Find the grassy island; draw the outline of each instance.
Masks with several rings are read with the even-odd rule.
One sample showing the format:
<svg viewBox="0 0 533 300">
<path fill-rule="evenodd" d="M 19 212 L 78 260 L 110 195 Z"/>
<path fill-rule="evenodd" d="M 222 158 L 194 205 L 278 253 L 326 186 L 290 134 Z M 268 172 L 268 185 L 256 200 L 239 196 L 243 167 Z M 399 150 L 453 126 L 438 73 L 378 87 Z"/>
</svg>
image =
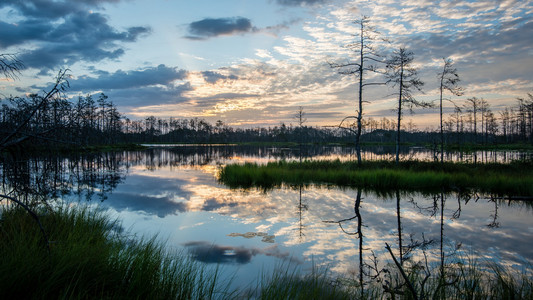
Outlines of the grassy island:
<svg viewBox="0 0 533 300">
<path fill-rule="evenodd" d="M 315 161 L 307 160 L 302 162 L 294 161 L 284 161 L 272 162 L 262 165 L 251 163 L 226 165 L 219 173 L 219 180 L 230 187 L 237 188 L 241 187 L 246 188 L 254 186 L 269 188 L 279 186 L 283 184 L 295 185 L 304 184 L 330 184 L 342 186 L 349 186 L 380 191 L 396 190 L 427 191 L 459 191 L 472 190 L 515 197 L 523 197 L 527 198 L 533 196 L 533 162 L 514 162 L 506 164 L 496 163 L 476 164 L 468 163 L 405 161 L 396 164 L 390 161 L 368 161 L 359 165 L 353 161 L 343 162 L 336 160 L 329 161 L 321 160 Z"/>
</svg>

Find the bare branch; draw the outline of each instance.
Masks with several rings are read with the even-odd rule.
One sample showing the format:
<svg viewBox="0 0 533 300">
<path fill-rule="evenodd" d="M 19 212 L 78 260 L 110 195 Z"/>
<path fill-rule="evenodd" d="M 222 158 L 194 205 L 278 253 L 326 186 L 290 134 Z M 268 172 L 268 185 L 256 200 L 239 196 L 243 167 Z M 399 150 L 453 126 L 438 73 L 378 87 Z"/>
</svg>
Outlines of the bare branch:
<svg viewBox="0 0 533 300">
<path fill-rule="evenodd" d="M 413 285 L 410 281 L 408 277 L 403 268 L 397 260 L 392 251 L 391 248 L 388 243 L 384 243 L 386 244 L 386 248 L 390 254 L 395 264 L 399 270 L 401 275 L 403 278 L 408 287 L 411 292 L 414 299 L 417 300 L 418 300 L 418 296 L 415 289 Z"/>
<path fill-rule="evenodd" d="M 45 92 L 45 96 L 41 98 L 40 102 L 38 103 L 28 115 L 24 121 L 20 123 L 16 129 L 10 134 L 5 137 L 0 143 L 0 149 L 7 147 L 7 145 L 13 145 L 11 141 L 17 134 L 21 133 L 22 129 L 27 125 L 38 110 L 46 104 L 49 100 L 65 91 L 69 87 L 69 83 L 67 79 L 69 76 L 68 71 L 70 70 L 66 69 L 64 70 L 60 70 L 56 78 L 54 86 L 47 92 Z"/>
<path fill-rule="evenodd" d="M 24 64 L 19 60 L 15 54 L 0 54 L 0 73 L 2 73 L 4 77 L 13 79 L 18 79 L 18 74 L 20 74 L 20 71 L 24 68 Z"/>
</svg>

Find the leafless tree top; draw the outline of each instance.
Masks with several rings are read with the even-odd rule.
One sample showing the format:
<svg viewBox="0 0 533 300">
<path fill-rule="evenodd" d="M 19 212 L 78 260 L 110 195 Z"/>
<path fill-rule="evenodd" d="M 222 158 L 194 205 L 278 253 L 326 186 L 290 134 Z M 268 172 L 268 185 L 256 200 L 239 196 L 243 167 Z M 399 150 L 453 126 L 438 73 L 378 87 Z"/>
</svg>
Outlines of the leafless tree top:
<svg viewBox="0 0 533 300">
<path fill-rule="evenodd" d="M 0 54 L 0 71 L 2 75 L 6 78 L 15 79 L 17 79 L 20 72 L 20 70 L 24 68 L 24 64 L 19 60 L 15 54 Z"/>
</svg>

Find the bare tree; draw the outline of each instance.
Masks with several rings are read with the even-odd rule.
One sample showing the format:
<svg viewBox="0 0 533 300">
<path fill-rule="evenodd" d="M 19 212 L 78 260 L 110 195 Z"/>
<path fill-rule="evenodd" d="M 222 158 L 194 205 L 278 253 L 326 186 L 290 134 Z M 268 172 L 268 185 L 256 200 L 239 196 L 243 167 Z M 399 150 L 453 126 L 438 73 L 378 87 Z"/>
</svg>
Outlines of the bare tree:
<svg viewBox="0 0 533 300">
<path fill-rule="evenodd" d="M 441 140 L 440 159 L 443 163 L 444 144 L 443 121 L 443 95 L 444 91 L 448 91 L 454 95 L 459 96 L 463 95 L 463 88 L 458 86 L 460 79 L 457 73 L 457 69 L 453 67 L 453 61 L 449 58 L 443 58 L 444 65 L 442 71 L 438 75 L 440 85 L 439 86 L 440 95 L 439 99 L 440 117 L 440 138 Z"/>
<path fill-rule="evenodd" d="M 308 120 L 305 116 L 305 112 L 303 106 L 299 106 L 299 108 L 297 112 L 294 117 L 296 120 L 298 125 L 298 129 L 299 149 L 299 158 L 300 164 L 302 161 L 302 145 L 303 141 L 302 140 L 305 133 L 303 128 L 303 124 Z"/>
<path fill-rule="evenodd" d="M 12 132 L 5 136 L 0 142 L 0 150 L 5 148 L 19 144 L 31 137 L 38 137 L 45 132 L 41 132 L 36 134 L 24 134 L 23 130 L 29 123 L 35 114 L 50 101 L 55 97 L 59 95 L 69 87 L 69 84 L 67 78 L 69 77 L 68 70 L 69 69 L 59 71 L 54 84 L 52 88 L 41 97 L 39 97 L 38 102 Z"/>
<path fill-rule="evenodd" d="M 425 84 L 418 78 L 417 69 L 412 66 L 414 56 L 413 52 L 408 51 L 404 48 L 400 48 L 399 50 L 394 51 L 391 58 L 387 61 L 387 71 L 386 75 L 388 84 L 394 88 L 398 88 L 397 126 L 396 155 L 396 163 L 399 164 L 399 151 L 400 143 L 401 121 L 403 112 L 402 109 L 404 104 L 407 104 L 411 110 L 414 106 L 421 107 L 429 107 L 431 104 L 415 100 L 412 94 L 414 90 L 421 91 L 421 87 Z"/>
<path fill-rule="evenodd" d="M 466 102 L 465 107 L 467 112 L 472 114 L 472 118 L 471 123 L 473 127 L 474 138 L 477 143 L 477 115 L 481 110 L 484 100 L 483 98 L 472 97 L 467 99 L 466 98 Z"/>
<path fill-rule="evenodd" d="M 9 78 L 14 79 L 18 78 L 18 74 L 20 73 L 20 70 L 24 68 L 24 64 L 19 60 L 15 54 L 0 54 L 0 72 L 5 78 Z"/>
<path fill-rule="evenodd" d="M 358 56 L 358 62 L 338 63 L 330 63 L 330 67 L 339 69 L 339 73 L 347 75 L 355 75 L 358 79 L 358 108 L 356 111 L 357 115 L 344 118 L 338 126 L 342 128 L 343 124 L 346 120 L 355 118 L 357 123 L 355 144 L 358 162 L 361 165 L 361 155 L 360 140 L 362 128 L 363 106 L 363 91 L 364 87 L 372 85 L 379 85 L 385 83 L 369 82 L 364 81 L 366 72 L 379 72 L 375 63 L 383 63 L 382 57 L 377 52 L 373 45 L 380 33 L 371 25 L 369 17 L 364 16 L 352 23 L 359 25 L 359 33 L 355 35 L 356 42 L 346 46 L 355 52 Z"/>
</svg>

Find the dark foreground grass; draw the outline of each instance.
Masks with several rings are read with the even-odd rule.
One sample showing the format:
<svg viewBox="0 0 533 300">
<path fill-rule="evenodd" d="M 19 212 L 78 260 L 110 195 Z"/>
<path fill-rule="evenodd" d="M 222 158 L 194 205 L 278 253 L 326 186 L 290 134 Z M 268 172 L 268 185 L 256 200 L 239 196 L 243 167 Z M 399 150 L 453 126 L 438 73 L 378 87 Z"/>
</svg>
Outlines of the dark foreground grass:
<svg viewBox="0 0 533 300">
<path fill-rule="evenodd" d="M 493 264 L 481 267 L 473 260 L 459 260 L 446 266 L 446 272 L 440 272 L 438 267 L 424 269 L 418 264 L 404 265 L 415 294 L 402 283 L 403 279 L 392 265 L 386 266 L 390 270 L 382 277 L 367 278 L 362 287 L 358 279 L 344 277 L 336 278 L 326 269 L 315 268 L 309 273 L 302 274 L 283 265 L 271 274 L 263 274 L 255 285 L 251 282 L 249 287 L 231 291 L 219 276 L 217 269 L 208 269 L 178 253 L 169 252 L 164 246 L 153 239 L 137 241 L 128 239 L 116 229 L 118 224 L 100 212 L 82 208 L 41 209 L 37 211 L 50 241 L 50 249 L 46 247 L 41 231 L 27 212 L 17 207 L 5 206 L 1 209 L 0 224 L 0 299 L 390 299 L 533 299 L 533 284 L 531 266 L 525 266 L 522 272 L 512 271 Z M 427 273 L 435 274 L 425 281 Z"/>
<path fill-rule="evenodd" d="M 94 210 L 84 209 L 61 208 L 53 210 L 37 210 L 50 242 L 50 246 L 48 250 L 36 223 L 26 212 L 18 208 L 4 207 L 1 212 L 0 235 L 0 299 L 208 299 L 225 292 L 216 289 L 216 272 L 208 272 L 199 264 L 194 262 L 183 255 L 167 251 L 165 247 L 153 239 L 137 241 L 129 239 L 117 232 L 117 222 Z"/>
<path fill-rule="evenodd" d="M 463 191 L 468 190 L 512 196 L 522 196 L 529 197 L 533 196 L 533 162 L 515 162 L 508 164 L 489 163 L 491 164 L 443 163 L 412 161 L 405 161 L 397 165 L 393 162 L 387 161 L 370 161 L 358 166 L 356 162 L 342 162 L 338 160 L 332 161 L 319 161 L 289 162 L 283 161 L 273 162 L 263 165 L 248 163 L 243 165 L 233 164 L 225 166 L 219 173 L 219 180 L 232 188 L 248 188 L 254 186 L 265 188 L 277 187 L 283 184 L 295 185 L 302 184 L 332 184 L 342 186 L 351 186 L 380 191 L 396 190 L 419 191 Z"/>
</svg>

